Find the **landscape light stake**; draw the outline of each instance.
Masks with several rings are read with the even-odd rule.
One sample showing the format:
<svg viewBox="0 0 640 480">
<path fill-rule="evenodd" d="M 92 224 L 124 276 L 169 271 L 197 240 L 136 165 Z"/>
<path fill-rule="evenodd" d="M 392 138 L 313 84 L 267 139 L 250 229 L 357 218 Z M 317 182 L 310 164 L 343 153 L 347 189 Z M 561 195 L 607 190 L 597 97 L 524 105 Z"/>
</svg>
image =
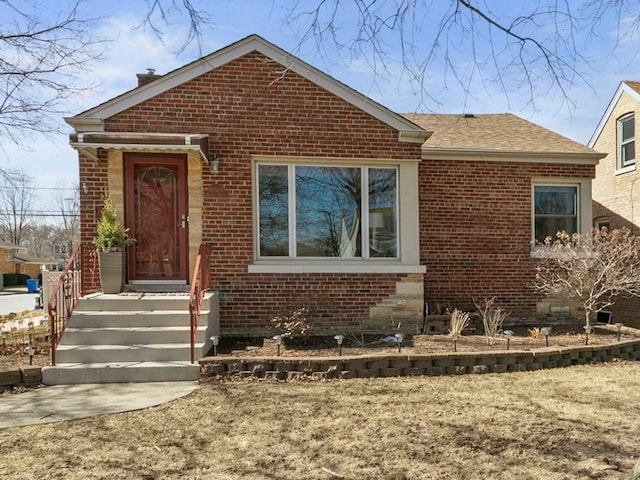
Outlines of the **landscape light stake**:
<svg viewBox="0 0 640 480">
<path fill-rule="evenodd" d="M 220 336 L 218 335 L 213 335 L 215 336 L 211 336 L 210 338 L 213 343 L 213 356 L 217 356 L 217 348 L 219 344 L 220 338 Z"/>
<path fill-rule="evenodd" d="M 546 347 L 549 347 L 549 337 L 551 329 L 551 327 L 543 327 L 542 329 L 541 327 L 541 332 L 544 334 L 545 338 L 545 343 Z"/>
<path fill-rule="evenodd" d="M 337 341 L 338 348 L 338 352 L 339 356 L 341 356 L 342 350 L 342 346 L 344 338 L 344 336 L 342 335 L 337 335 L 333 338 Z"/>
<path fill-rule="evenodd" d="M 589 341 L 589 335 L 592 330 L 592 326 L 590 325 L 586 325 L 582 328 L 584 328 L 586 336 L 585 339 L 585 345 L 588 345 Z"/>
<path fill-rule="evenodd" d="M 3 347 L 3 353 L 6 354 L 6 341 L 8 333 L 7 331 L 3 330 L 2 329 L 1 335 L 2 333 Z"/>
<path fill-rule="evenodd" d="M 457 343 L 458 333 L 456 332 L 452 332 L 452 338 L 454 350 L 454 352 L 457 352 Z"/>
<path fill-rule="evenodd" d="M 507 338 L 506 350 L 509 350 L 510 348 L 510 339 L 512 336 L 514 332 L 510 330 L 505 330 L 503 333 Z"/>
<path fill-rule="evenodd" d="M 272 338 L 275 340 L 277 347 L 277 356 L 280 356 L 280 349 L 282 341 L 282 337 L 281 335 L 277 335 Z"/>
<path fill-rule="evenodd" d="M 32 346 L 30 345 L 25 349 L 29 356 L 29 365 L 32 365 L 33 363 L 33 357 L 35 353 L 35 348 Z"/>
<path fill-rule="evenodd" d="M 404 337 L 404 334 L 400 333 L 396 333 L 395 336 L 397 344 L 398 353 L 402 352 L 401 351 L 401 345 L 403 341 Z"/>
<path fill-rule="evenodd" d="M 623 325 L 622 323 L 616 323 L 615 325 L 617 332 L 617 341 L 620 342 L 621 336 L 621 332 Z"/>
</svg>

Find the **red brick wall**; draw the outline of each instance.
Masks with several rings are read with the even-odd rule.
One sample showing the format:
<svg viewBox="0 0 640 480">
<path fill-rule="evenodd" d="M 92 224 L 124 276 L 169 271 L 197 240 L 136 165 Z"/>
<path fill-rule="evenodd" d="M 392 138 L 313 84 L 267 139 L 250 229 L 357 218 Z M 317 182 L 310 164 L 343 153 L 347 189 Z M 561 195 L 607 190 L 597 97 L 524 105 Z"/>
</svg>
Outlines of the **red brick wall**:
<svg viewBox="0 0 640 480">
<path fill-rule="evenodd" d="M 214 175 L 204 168 L 203 242 L 212 244 L 212 286 L 221 292 L 221 326 L 224 333 L 258 331 L 266 325 L 271 314 L 289 298 L 319 291 L 331 297 L 334 308 L 322 322 L 329 327 L 356 324 L 359 318 L 368 317 L 368 308 L 395 291 L 395 285 L 404 275 L 360 275 L 326 274 L 319 275 L 247 274 L 247 266 L 253 261 L 251 155 L 260 155 L 416 159 L 420 157 L 420 144 L 397 143 L 398 133 L 365 113 L 292 72 L 283 75 L 281 66 L 256 53 L 252 53 L 117 115 L 106 122 L 107 131 L 209 133 L 211 153 L 220 158 L 220 171 Z M 105 162 L 96 163 L 82 157 L 80 182 L 94 182 L 98 188 L 107 182 Z M 83 210 L 83 237 L 92 237 L 92 223 Z"/>
<path fill-rule="evenodd" d="M 420 186 L 419 199 L 421 220 L 420 231 L 421 263 L 427 266 L 425 278 L 425 299 L 432 311 L 437 303 L 468 310 L 473 309 L 472 299 L 497 298 L 499 305 L 512 312 L 512 317 L 530 318 L 535 315 L 535 298 L 530 287 L 534 277 L 534 263 L 530 256 L 531 240 L 531 186 L 533 177 L 568 177 L 593 178 L 594 166 L 467 161 L 425 160 L 420 165 Z"/>
</svg>

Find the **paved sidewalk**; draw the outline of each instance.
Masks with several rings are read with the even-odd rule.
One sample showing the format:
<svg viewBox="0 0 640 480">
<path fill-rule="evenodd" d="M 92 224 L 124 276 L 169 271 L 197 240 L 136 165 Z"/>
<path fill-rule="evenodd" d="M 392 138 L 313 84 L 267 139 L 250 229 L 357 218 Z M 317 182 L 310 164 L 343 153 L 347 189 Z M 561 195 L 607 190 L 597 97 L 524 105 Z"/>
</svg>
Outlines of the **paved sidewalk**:
<svg viewBox="0 0 640 480">
<path fill-rule="evenodd" d="M 99 415 L 144 409 L 177 399 L 192 393 L 198 386 L 198 382 L 156 382 L 152 383 L 129 383 L 49 386 L 23 393 L 6 396 L 0 399 L 0 429 L 25 425 L 49 423 L 90 417 Z"/>
</svg>

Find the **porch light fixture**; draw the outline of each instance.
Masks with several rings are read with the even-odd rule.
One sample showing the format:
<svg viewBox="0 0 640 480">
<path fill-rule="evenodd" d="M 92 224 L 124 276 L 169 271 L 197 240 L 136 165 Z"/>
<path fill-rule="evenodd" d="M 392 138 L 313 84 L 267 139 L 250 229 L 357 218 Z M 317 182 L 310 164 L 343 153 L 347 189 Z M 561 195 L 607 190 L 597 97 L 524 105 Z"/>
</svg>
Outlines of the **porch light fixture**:
<svg viewBox="0 0 640 480">
<path fill-rule="evenodd" d="M 551 331 L 551 327 L 544 327 L 540 329 L 540 330 L 545 337 L 545 344 L 548 348 L 549 344 L 549 336 Z"/>
<path fill-rule="evenodd" d="M 395 336 L 397 344 L 398 353 L 402 352 L 401 351 L 401 345 L 403 341 L 404 337 L 404 334 L 400 333 L 396 333 Z"/>
<path fill-rule="evenodd" d="M 589 335 L 591 332 L 593 328 L 591 325 L 586 325 L 583 327 L 585 331 L 585 345 L 588 345 L 589 341 Z"/>
<path fill-rule="evenodd" d="M 506 330 L 502 333 L 506 336 L 507 341 L 506 348 L 508 351 L 510 348 L 510 340 L 514 333 L 512 330 Z"/>
<path fill-rule="evenodd" d="M 35 349 L 33 346 L 29 345 L 25 350 L 29 356 L 29 365 L 32 365 L 33 363 L 33 357 L 35 353 Z"/>
<path fill-rule="evenodd" d="M 282 336 L 280 335 L 276 335 L 272 338 L 275 340 L 277 348 L 277 356 L 280 356 L 280 350 L 282 342 Z"/>
<path fill-rule="evenodd" d="M 344 338 L 344 336 L 342 335 L 337 335 L 333 337 L 337 342 L 338 348 L 338 352 L 339 356 L 341 356 L 342 350 L 342 346 Z"/>
<path fill-rule="evenodd" d="M 214 154 L 209 161 L 209 164 L 211 173 L 218 173 L 219 169 L 219 159 Z"/>
<path fill-rule="evenodd" d="M 621 338 L 621 332 L 623 325 L 622 323 L 616 323 L 615 325 L 617 332 L 617 341 L 619 342 Z"/>
<path fill-rule="evenodd" d="M 213 335 L 215 336 L 211 336 L 210 339 L 212 341 L 213 345 L 213 356 L 217 356 L 217 348 L 219 344 L 220 338 L 220 336 L 218 335 Z"/>
</svg>

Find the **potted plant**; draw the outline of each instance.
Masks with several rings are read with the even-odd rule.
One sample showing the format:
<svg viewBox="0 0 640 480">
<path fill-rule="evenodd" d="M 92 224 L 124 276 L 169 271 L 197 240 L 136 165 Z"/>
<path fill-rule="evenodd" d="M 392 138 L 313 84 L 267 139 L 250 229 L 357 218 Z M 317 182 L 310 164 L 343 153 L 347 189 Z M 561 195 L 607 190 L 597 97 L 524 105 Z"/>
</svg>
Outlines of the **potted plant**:
<svg viewBox="0 0 640 480">
<path fill-rule="evenodd" d="M 120 293 L 124 287 L 125 277 L 125 273 L 126 247 L 134 241 L 128 234 L 128 230 L 123 227 L 118 218 L 110 197 L 105 194 L 103 207 L 100 218 L 97 225 L 97 235 L 92 242 L 98 250 L 100 269 L 100 274 L 102 289 L 104 293 Z"/>
</svg>

